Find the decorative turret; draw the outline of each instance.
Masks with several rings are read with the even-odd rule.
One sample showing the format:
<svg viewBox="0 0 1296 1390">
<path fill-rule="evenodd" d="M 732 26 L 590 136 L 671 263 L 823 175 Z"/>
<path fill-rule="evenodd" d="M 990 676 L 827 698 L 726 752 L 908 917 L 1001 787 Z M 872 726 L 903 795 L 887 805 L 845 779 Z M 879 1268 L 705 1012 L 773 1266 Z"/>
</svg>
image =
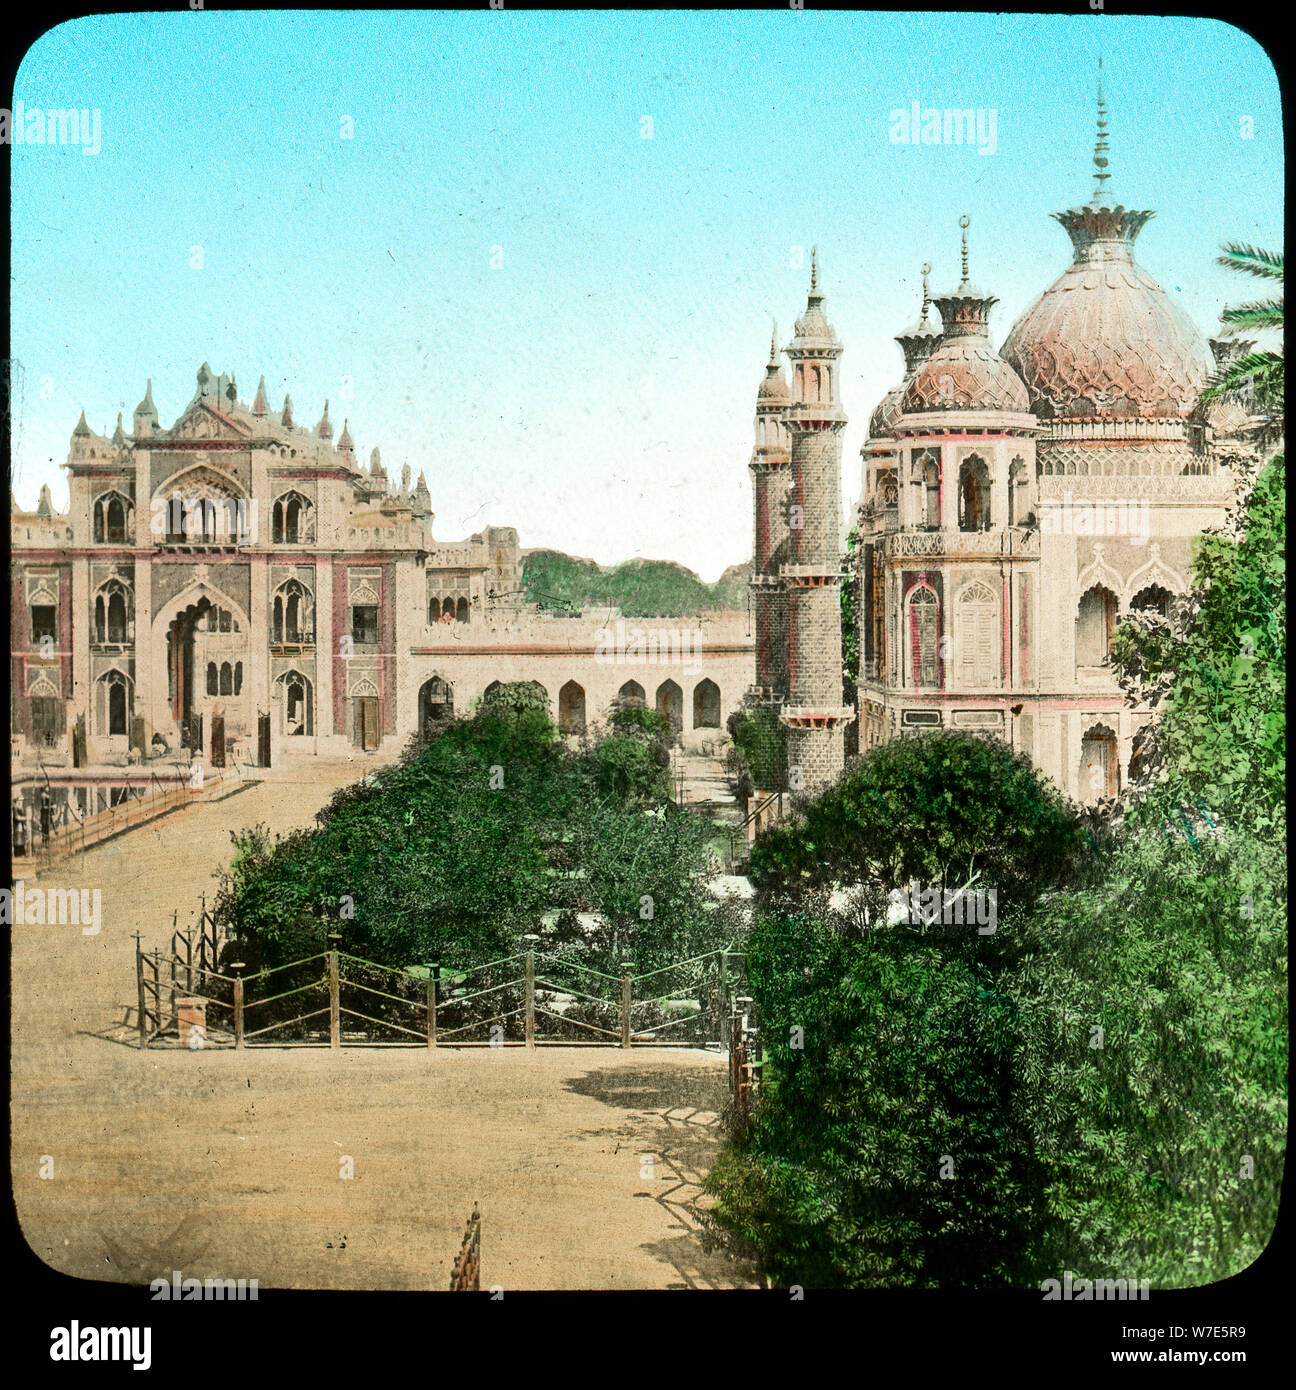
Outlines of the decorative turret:
<svg viewBox="0 0 1296 1390">
<path fill-rule="evenodd" d="M 91 436 L 92 432 L 86 419 L 84 409 L 82 409 L 77 425 L 74 427 L 73 438 L 83 437 L 87 437 Z"/>
<path fill-rule="evenodd" d="M 344 427 L 342 433 L 337 442 L 337 449 L 349 465 L 354 465 L 354 448 L 352 439 L 349 432 L 349 420 L 344 418 Z"/>
<path fill-rule="evenodd" d="M 401 497 L 406 499 L 410 496 L 411 470 L 407 462 L 403 464 L 401 474 L 400 493 Z"/>
<path fill-rule="evenodd" d="M 294 428 L 294 423 L 292 415 L 292 407 L 291 396 L 286 393 L 281 418 L 281 425 L 286 428 Z"/>
<path fill-rule="evenodd" d="M 145 397 L 136 407 L 134 413 L 134 434 L 137 439 L 149 437 L 158 432 L 158 414 L 152 397 L 151 378 L 147 380 Z"/>
<path fill-rule="evenodd" d="M 326 440 L 331 440 L 333 432 L 333 428 L 329 418 L 329 403 L 327 399 L 324 408 L 324 412 L 317 426 L 317 433 L 320 438 Z"/>
<path fill-rule="evenodd" d="M 112 443 L 119 448 L 124 447 L 126 443 L 126 439 L 123 428 L 122 413 L 118 412 L 115 430 L 112 436 Z"/>
<path fill-rule="evenodd" d="M 266 396 L 264 376 L 260 376 L 257 390 L 252 407 L 252 414 L 259 418 L 265 417 L 269 412 L 268 400 Z"/>
<path fill-rule="evenodd" d="M 424 474 L 421 470 L 413 493 L 415 509 L 419 514 L 431 514 L 431 498 Z"/>
<path fill-rule="evenodd" d="M 386 472 L 382 463 L 379 449 L 376 446 L 371 453 L 370 472 L 372 478 L 386 480 Z"/>
<path fill-rule="evenodd" d="M 923 294 L 920 315 L 914 324 L 895 337 L 904 357 L 905 371 L 903 380 L 883 397 L 870 419 L 869 438 L 873 439 L 888 436 L 897 415 L 908 383 L 929 359 L 940 339 L 940 327 L 930 314 L 929 276 L 932 268 L 929 262 L 921 267 Z"/>
<path fill-rule="evenodd" d="M 211 384 L 213 379 L 208 363 L 204 361 L 197 372 L 197 396 L 206 397 L 210 395 L 212 390 Z"/>
<path fill-rule="evenodd" d="M 962 276 L 956 290 L 933 300 L 941 316 L 943 332 L 938 345 L 906 386 L 899 406 L 902 415 L 926 412 L 965 411 L 1022 414 L 1029 412 L 1029 400 L 1022 380 L 991 346 L 988 325 L 990 311 L 998 298 L 974 287 L 969 278 L 967 230 L 971 220 L 965 215 L 960 218 Z"/>
<path fill-rule="evenodd" d="M 42 520 L 53 520 L 55 513 L 48 484 L 42 484 L 39 495 L 38 504 L 35 515 Z"/>
</svg>

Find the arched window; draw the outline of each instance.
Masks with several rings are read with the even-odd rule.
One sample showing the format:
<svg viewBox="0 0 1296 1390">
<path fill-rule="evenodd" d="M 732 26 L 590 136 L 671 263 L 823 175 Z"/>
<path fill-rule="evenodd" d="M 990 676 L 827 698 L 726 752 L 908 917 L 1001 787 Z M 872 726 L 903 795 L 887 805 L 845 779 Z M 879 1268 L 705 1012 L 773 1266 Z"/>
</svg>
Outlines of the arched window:
<svg viewBox="0 0 1296 1390">
<path fill-rule="evenodd" d="M 924 450 L 915 454 L 912 464 L 912 479 L 916 501 L 915 516 L 916 523 L 928 529 L 937 529 L 940 524 L 940 481 L 939 456 L 936 451 Z"/>
<path fill-rule="evenodd" d="M 673 680 L 668 679 L 659 685 L 656 696 L 656 706 L 666 723 L 671 735 L 676 736 L 683 732 L 683 691 Z"/>
<path fill-rule="evenodd" d="M 108 694 L 108 719 L 110 735 L 127 735 L 127 692 L 124 678 L 119 677 L 109 681 Z"/>
<path fill-rule="evenodd" d="M 284 522 L 284 542 L 290 544 L 296 544 L 299 540 L 302 505 L 301 499 L 295 496 L 289 500 L 285 509 Z"/>
<path fill-rule="evenodd" d="M 126 538 L 126 510 L 120 498 L 113 496 L 108 500 L 105 522 L 105 537 L 108 542 L 124 542 Z"/>
<path fill-rule="evenodd" d="M 313 611 L 311 594 L 297 579 L 290 579 L 281 584 L 275 595 L 272 613 L 272 639 L 275 643 L 302 644 L 313 642 Z"/>
<path fill-rule="evenodd" d="M 281 732 L 288 736 L 310 736 L 313 731 L 312 688 L 310 681 L 298 671 L 291 671 L 279 678 L 281 719 Z"/>
<path fill-rule="evenodd" d="M 219 694 L 224 695 L 229 695 L 233 693 L 233 676 L 231 663 L 223 662 L 220 667 L 219 676 Z"/>
<path fill-rule="evenodd" d="M 1101 585 L 1090 588 L 1082 595 L 1078 607 L 1075 638 L 1076 664 L 1081 667 L 1098 667 L 1106 663 L 1110 650 L 1110 643 L 1117 616 L 1117 603 L 1115 594 Z"/>
<path fill-rule="evenodd" d="M 273 603 L 272 634 L 272 641 L 277 644 L 281 644 L 284 640 L 283 603 L 283 598 L 282 594 L 276 594 Z"/>
<path fill-rule="evenodd" d="M 312 538 L 309 522 L 311 507 L 309 499 L 296 492 L 289 492 L 276 499 L 273 511 L 273 539 L 276 544 L 299 544 Z"/>
<path fill-rule="evenodd" d="M 711 679 L 704 679 L 695 686 L 693 698 L 693 728 L 720 728 L 721 702 L 719 686 Z"/>
<path fill-rule="evenodd" d="M 216 662 L 209 662 L 207 666 L 206 683 L 206 693 L 210 696 L 214 696 L 218 694 L 218 668 Z"/>
<path fill-rule="evenodd" d="M 939 636 L 939 602 L 935 591 L 928 584 L 919 584 L 910 593 L 907 605 L 909 646 L 910 650 L 910 678 L 913 686 L 919 688 L 937 688 L 940 683 L 938 654 Z"/>
<path fill-rule="evenodd" d="M 1162 586 L 1154 584 L 1144 588 L 1135 594 L 1131 602 L 1131 610 L 1156 613 L 1165 618 L 1169 616 L 1172 595 Z"/>
<path fill-rule="evenodd" d="M 235 696 L 241 695 L 242 675 L 242 662 L 236 662 L 234 669 L 234 687 L 233 692 Z"/>
<path fill-rule="evenodd" d="M 644 688 L 637 681 L 631 680 L 624 683 L 618 693 L 618 698 L 623 704 L 641 706 L 646 705 L 646 696 Z"/>
<path fill-rule="evenodd" d="M 569 680 L 559 690 L 559 729 L 564 734 L 581 734 L 585 732 L 585 690 L 574 680 Z"/>
<path fill-rule="evenodd" d="M 993 589 L 980 581 L 967 586 L 958 596 L 957 621 L 954 632 L 957 680 L 960 687 L 969 689 L 997 686 L 1001 681 L 1000 636 L 998 618 L 999 606 Z"/>
<path fill-rule="evenodd" d="M 420 727 L 426 733 L 430 725 L 454 717 L 453 690 L 451 685 L 439 676 L 434 676 L 422 685 L 419 696 Z"/>
<path fill-rule="evenodd" d="M 286 596 L 285 617 L 284 621 L 285 631 L 285 640 L 289 642 L 298 642 L 300 634 L 300 615 L 301 595 L 295 592 L 289 592 Z"/>
<path fill-rule="evenodd" d="M 111 643 L 123 644 L 127 642 L 127 621 L 125 595 L 118 587 L 109 592 L 107 607 L 107 641 Z"/>
<path fill-rule="evenodd" d="M 984 460 L 973 454 L 962 462 L 959 474 L 959 529 L 964 532 L 975 532 L 988 530 L 990 526 L 991 510 L 990 484 L 988 467 Z"/>
<path fill-rule="evenodd" d="M 103 594 L 98 594 L 95 600 L 95 639 L 99 644 L 106 641 L 105 605 Z"/>
<path fill-rule="evenodd" d="M 448 596 L 443 600 L 442 609 L 442 619 L 445 621 L 452 621 L 455 616 L 455 601 L 453 597 Z"/>
<path fill-rule="evenodd" d="M 283 504 L 282 500 L 276 500 L 273 509 L 272 538 L 274 544 L 282 544 L 284 531 Z"/>
<path fill-rule="evenodd" d="M 1011 464 L 1009 472 L 1008 507 L 1008 525 L 1013 526 L 1025 526 L 1029 510 L 1025 490 L 1027 480 L 1024 460 L 1017 456 Z"/>
<path fill-rule="evenodd" d="M 458 622 L 466 624 L 469 620 L 470 612 L 468 600 L 462 597 L 458 601 L 456 607 L 456 617 Z"/>
</svg>

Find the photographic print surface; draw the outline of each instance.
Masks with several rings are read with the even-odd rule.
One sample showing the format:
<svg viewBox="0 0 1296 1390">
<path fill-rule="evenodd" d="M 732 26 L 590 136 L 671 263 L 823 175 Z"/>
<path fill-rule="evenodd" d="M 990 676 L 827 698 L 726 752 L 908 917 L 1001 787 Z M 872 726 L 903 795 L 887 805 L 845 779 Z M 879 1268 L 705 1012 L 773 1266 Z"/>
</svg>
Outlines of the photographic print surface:
<svg viewBox="0 0 1296 1390">
<path fill-rule="evenodd" d="M 1276 1221 L 1286 1126 L 1285 527 L 1282 416 L 1282 128 L 1274 67 L 1257 41 L 1222 21 L 1095 15 L 481 11 L 93 15 L 56 26 L 24 55 L 3 120 L 12 169 L 10 628 L 12 1187 L 23 1239 L 54 1270 L 175 1300 L 256 1300 L 278 1290 L 1030 1290 L 1036 1299 L 1136 1301 L 1229 1278 L 1259 1258 Z M 109 1353 L 68 1326 L 50 1335 L 56 1361 Z"/>
</svg>

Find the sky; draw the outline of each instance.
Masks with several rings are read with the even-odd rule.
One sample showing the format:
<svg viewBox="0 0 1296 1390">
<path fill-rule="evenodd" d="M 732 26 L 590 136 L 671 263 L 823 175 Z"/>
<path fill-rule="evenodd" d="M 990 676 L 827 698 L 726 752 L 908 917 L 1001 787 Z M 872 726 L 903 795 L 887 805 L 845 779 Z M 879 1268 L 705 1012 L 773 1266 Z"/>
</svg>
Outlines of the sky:
<svg viewBox="0 0 1296 1390">
<path fill-rule="evenodd" d="M 676 560 L 710 580 L 751 554 L 750 456 L 755 395 L 776 318 L 782 346 L 805 305 L 810 245 L 817 245 L 826 312 L 843 343 L 843 516 L 859 497 L 859 452 L 874 405 L 902 375 L 895 335 L 918 315 L 921 262 L 930 260 L 934 293 L 959 280 L 959 215 L 968 214 L 972 280 L 1000 298 L 990 321 L 994 343 L 1069 263 L 1069 241 L 1049 215 L 1090 198 L 1098 52 L 1110 115 L 1113 200 L 1158 212 L 1139 238 L 1137 257 L 1205 335 L 1217 330 L 1220 308 L 1266 292 L 1213 263 L 1226 240 L 1281 248 L 1283 164 L 1279 91 L 1271 62 L 1252 38 L 1221 22 L 1201 19 L 785 12 L 618 13 L 225 12 L 93 16 L 60 25 L 40 38 L 20 65 L 11 106 L 98 110 L 100 150 L 21 144 L 12 147 L 12 484 L 20 507 L 33 507 L 42 482 L 65 507 L 64 459 L 80 411 L 102 433 L 133 411 L 149 377 L 164 428 L 192 398 L 199 364 L 233 373 L 247 402 L 263 374 L 274 409 L 290 391 L 297 424 L 315 425 L 328 398 L 336 436 L 345 418 L 364 463 L 376 444 L 391 477 L 406 463 L 429 481 L 437 539 L 458 540 L 488 524 L 516 526 L 523 547 L 552 547 L 609 564 L 635 556 Z M 979 110 L 994 146 L 898 144 L 894 112 L 919 107 Z"/>
</svg>

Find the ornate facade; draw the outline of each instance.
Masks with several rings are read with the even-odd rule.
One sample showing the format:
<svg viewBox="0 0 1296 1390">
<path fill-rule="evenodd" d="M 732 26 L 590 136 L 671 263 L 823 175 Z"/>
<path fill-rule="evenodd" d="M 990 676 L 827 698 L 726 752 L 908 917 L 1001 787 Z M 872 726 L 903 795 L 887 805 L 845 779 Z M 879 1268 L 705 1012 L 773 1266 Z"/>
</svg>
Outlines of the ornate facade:
<svg viewBox="0 0 1296 1390">
<path fill-rule="evenodd" d="M 967 219 L 963 217 L 963 272 L 958 287 L 929 301 L 926 288 L 918 321 L 899 336 L 905 375 L 874 410 L 864 446 L 855 569 L 860 662 L 857 697 L 859 747 L 938 726 L 990 733 L 1022 750 L 1069 794 L 1086 801 L 1117 794 L 1128 778 L 1146 716 L 1127 708 L 1107 659 L 1115 622 L 1134 608 L 1161 610 L 1189 588 L 1193 539 L 1221 520 L 1229 493 L 1228 458 L 1246 446 L 1233 437 L 1247 417 L 1236 407 L 1201 408 L 1197 399 L 1212 370 L 1211 354 L 1199 333 L 1134 258 L 1134 242 L 1152 213 L 1128 209 L 1107 194 L 1106 115 L 1100 98 L 1095 192 L 1088 204 L 1055 215 L 1073 243 L 1072 263 L 1015 324 L 997 352 L 989 334 L 995 296 L 973 286 L 968 274 Z M 821 482 L 796 453 L 808 411 L 801 376 L 789 394 L 774 355 L 758 393 L 756 449 L 751 461 L 756 503 L 756 700 L 774 703 L 791 731 L 808 693 L 799 672 L 838 657 L 840 638 L 825 621 L 807 620 L 796 596 L 797 533 L 773 522 L 786 501 Z M 816 761 L 806 786 L 824 785 L 843 765 L 839 712 L 831 710 L 827 683 L 813 692 L 834 733 L 827 769 Z M 1247 344 L 1212 342 L 1217 365 Z"/>
<path fill-rule="evenodd" d="M 235 381 L 202 366 L 193 397 L 170 429 L 161 427 L 150 384 L 127 435 L 120 417 L 111 438 L 92 432 L 83 413 L 70 441 L 68 513 L 55 513 L 46 487 L 35 513 L 11 513 L 11 743 L 16 782 L 30 784 L 50 775 L 76 787 L 84 810 L 86 780 L 75 773 L 200 756 L 209 767 L 234 760 L 272 766 L 300 754 L 368 752 L 406 737 L 442 714 L 465 711 L 495 681 L 535 680 L 544 686 L 563 732 L 579 734 L 619 696 L 655 701 L 685 740 L 719 728 L 745 688 L 752 646 L 740 614 L 692 621 L 684 660 L 647 656 L 602 660 L 597 619 L 542 614 L 524 601 L 517 531 L 493 525 L 458 543 L 436 540 L 426 478 L 389 481 L 377 448 L 362 468 L 346 422 L 335 441 L 328 406 L 313 430 L 294 424 L 291 399 L 272 412 L 262 382 L 251 405 L 240 401 Z"/>
</svg>

